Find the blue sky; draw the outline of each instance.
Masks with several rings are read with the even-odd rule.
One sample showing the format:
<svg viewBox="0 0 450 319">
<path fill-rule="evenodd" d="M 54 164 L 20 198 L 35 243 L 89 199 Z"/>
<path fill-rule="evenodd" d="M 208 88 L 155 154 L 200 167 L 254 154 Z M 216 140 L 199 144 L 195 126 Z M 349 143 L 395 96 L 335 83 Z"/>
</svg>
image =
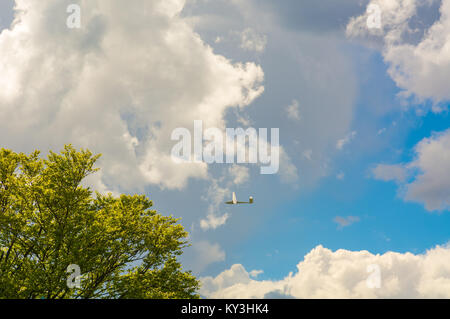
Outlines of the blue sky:
<svg viewBox="0 0 450 319">
<path fill-rule="evenodd" d="M 399 194 L 399 187 L 393 182 L 376 181 L 370 171 L 378 163 L 405 163 L 414 159 L 413 147 L 424 138 L 431 136 L 433 132 L 441 132 L 449 128 L 449 118 L 447 110 L 437 114 L 426 110 L 423 114 L 418 114 L 417 109 L 430 107 L 430 100 L 404 107 L 397 95 L 402 91 L 388 74 L 388 66 L 383 60 L 382 53 L 350 40 L 339 42 L 339 50 L 351 59 L 351 66 L 358 79 L 356 99 L 349 130 L 359 133 L 346 150 L 332 159 L 332 172 L 312 186 L 299 192 L 287 191 L 280 201 L 266 208 L 256 205 L 249 214 L 262 214 L 264 220 L 257 222 L 258 226 L 251 230 L 244 244 L 241 240 L 233 245 L 235 256 L 230 257 L 229 265 L 239 262 L 252 269 L 264 266 L 263 279 L 279 279 L 295 267 L 299 260 L 317 245 L 321 244 L 331 249 L 367 250 L 375 254 L 382 254 L 388 251 L 423 253 L 433 246 L 446 243 L 449 239 L 449 215 L 444 211 L 427 211 L 421 204 L 404 201 Z M 266 96 L 262 96 L 260 100 L 268 99 L 273 104 L 276 100 L 285 99 L 284 103 L 289 103 L 289 96 L 296 97 L 294 83 L 281 82 L 279 74 L 270 74 L 271 67 L 281 70 L 280 61 L 273 58 L 281 53 L 264 52 L 259 58 L 266 73 Z M 333 221 L 335 216 L 358 216 L 360 221 L 342 229 Z M 270 90 L 277 91 L 277 86 L 289 87 L 285 92 L 270 97 Z M 319 25 L 324 21 L 313 19 L 310 23 L 321 30 L 332 27 Z M 296 6 L 293 2 L 287 16 L 295 12 Z M 298 33 L 303 31 L 301 26 L 290 25 Z M 323 19 L 333 25 L 329 12 Z M 289 11 L 289 5 L 282 5 L 280 11 Z M 344 173 L 343 181 L 336 178 L 338 173 Z M 342 31 L 341 26 L 335 25 L 334 32 Z M 358 11 L 358 5 L 347 13 Z M 309 4 L 310 10 L 321 11 Z M 273 213 L 260 213 L 267 209 Z M 270 197 L 276 202 L 276 197 Z"/>
<path fill-rule="evenodd" d="M 59 149 L 68 142 L 104 155 L 99 163 L 102 172 L 87 183 L 92 187 L 105 192 L 147 193 L 159 212 L 181 217 L 193 244 L 182 257 L 183 265 L 204 281 L 203 297 L 261 297 L 276 294 L 286 297 L 448 297 L 446 283 L 450 278 L 450 269 L 445 262 L 450 255 L 450 126 L 448 104 L 450 99 L 448 41 L 447 16 L 440 13 L 450 11 L 450 1 L 375 1 L 359 0 L 289 1 L 224 0 L 210 1 L 138 1 L 126 8 L 117 1 L 106 7 L 99 1 L 42 1 L 42 6 L 27 0 L 16 1 L 16 26 L 9 25 L 14 17 L 13 0 L 0 1 L 0 58 L 1 82 L 6 89 L 0 96 L 0 114 L 8 124 L 0 129 L 0 144 L 18 151 Z M 191 127 L 194 119 L 215 127 L 279 128 L 282 153 L 279 174 L 261 176 L 258 165 L 174 165 L 170 160 L 170 132 L 177 127 Z M 366 288 L 367 265 L 378 264 L 384 277 L 380 290 Z M 80 4 L 82 27 L 78 30 L 65 27 L 67 4 Z M 381 14 L 381 29 L 366 28 L 368 3 L 377 5 Z M 255 205 L 230 207 L 224 204 L 234 190 L 242 200 L 254 195 Z"/>
<path fill-rule="evenodd" d="M 294 268 L 300 257 L 305 255 L 314 247 L 320 244 L 331 249 L 368 250 L 375 254 L 382 254 L 388 251 L 422 253 L 434 246 L 449 241 L 450 217 L 446 211 L 434 212 L 427 211 L 421 204 L 406 202 L 398 196 L 399 189 L 394 182 L 388 183 L 372 179 L 370 171 L 374 164 L 382 162 L 409 162 L 414 156 L 411 149 L 423 138 L 431 136 L 433 132 L 440 132 L 448 129 L 450 120 L 447 112 L 436 114 L 430 112 L 419 116 L 414 111 L 404 111 L 400 108 L 389 110 L 381 116 L 376 116 L 370 108 L 374 106 L 373 99 L 396 107 L 396 95 L 400 91 L 386 73 L 386 67 L 379 53 L 374 52 L 367 63 L 361 63 L 355 67 L 369 73 L 368 79 L 362 84 L 351 128 L 362 133 L 346 153 L 336 157 L 334 161 L 336 170 L 346 173 L 344 180 L 337 180 L 333 174 L 321 180 L 317 186 L 274 208 L 279 212 L 265 222 L 248 244 L 241 248 L 235 261 L 244 259 L 249 268 L 256 268 L 263 263 L 265 272 L 261 277 L 268 279 L 279 278 Z M 358 216 L 360 221 L 343 229 L 339 229 L 333 221 L 334 216 Z M 378 137 L 377 132 L 386 126 L 389 131 Z"/>
</svg>

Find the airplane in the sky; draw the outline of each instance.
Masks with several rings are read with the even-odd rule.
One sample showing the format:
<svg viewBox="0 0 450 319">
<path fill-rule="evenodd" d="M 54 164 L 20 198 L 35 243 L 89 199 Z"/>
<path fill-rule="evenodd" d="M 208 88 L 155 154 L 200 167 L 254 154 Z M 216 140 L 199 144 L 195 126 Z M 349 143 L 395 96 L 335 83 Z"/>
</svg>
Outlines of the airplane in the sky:
<svg viewBox="0 0 450 319">
<path fill-rule="evenodd" d="M 251 195 L 249 198 L 249 202 L 245 202 L 237 201 L 236 196 L 234 191 L 232 194 L 232 200 L 225 203 L 228 204 L 232 205 L 241 204 L 253 204 L 254 200 L 253 202 L 253 198 Z"/>
</svg>

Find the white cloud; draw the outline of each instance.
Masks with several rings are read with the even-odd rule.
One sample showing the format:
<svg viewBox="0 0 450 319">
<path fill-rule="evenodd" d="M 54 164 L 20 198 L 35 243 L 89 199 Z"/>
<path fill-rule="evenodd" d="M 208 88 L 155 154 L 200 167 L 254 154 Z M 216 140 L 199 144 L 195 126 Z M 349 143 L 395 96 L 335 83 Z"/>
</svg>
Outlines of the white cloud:
<svg viewBox="0 0 450 319">
<path fill-rule="evenodd" d="M 411 0 L 398 1 L 384 0 L 372 0 L 371 3 L 380 5 L 382 13 L 382 30 L 369 30 L 366 25 L 368 14 L 352 18 L 347 27 L 347 34 L 352 37 L 365 37 L 374 32 L 382 39 L 382 52 L 384 59 L 389 65 L 388 73 L 400 88 L 404 90 L 402 94 L 405 98 L 414 95 L 419 101 L 430 99 L 434 102 L 433 111 L 438 112 L 443 111 L 443 107 L 436 104 L 450 99 L 450 85 L 448 79 L 450 75 L 450 0 L 441 0 L 443 2 Z M 440 10 L 440 16 L 438 20 L 426 21 L 427 19 L 418 15 L 420 7 L 429 6 L 436 3 L 441 3 Z"/>
<path fill-rule="evenodd" d="M 225 214 L 221 216 L 217 216 L 213 214 L 208 214 L 206 219 L 203 219 L 200 221 L 200 225 L 203 230 L 216 229 L 221 226 L 226 224 L 227 221 L 229 217 L 230 217 L 228 213 L 225 213 Z"/>
<path fill-rule="evenodd" d="M 51 0 L 43 1 L 16 0 L 16 19 L 11 30 L 2 31 L 0 38 L 0 113 L 3 123 L 0 129 L 0 144 L 21 151 L 36 149 L 60 149 L 63 144 L 71 143 L 78 147 L 86 147 L 103 156 L 100 162 L 102 169 L 101 181 L 95 183 L 124 190 L 140 189 L 149 184 L 171 189 L 180 189 L 186 186 L 189 179 L 209 179 L 208 167 L 205 163 L 176 164 L 171 161 L 170 151 L 174 143 L 170 138 L 173 129 L 179 127 L 191 128 L 195 119 L 202 119 L 206 127 L 225 128 L 224 114 L 228 109 L 247 106 L 263 92 L 262 82 L 264 77 L 262 69 L 253 63 L 233 63 L 224 57 L 216 54 L 202 40 L 185 18 L 179 14 L 185 4 L 184 0 L 135 0 L 132 5 L 120 1 L 106 2 L 97 0 L 81 1 L 82 29 L 70 29 L 66 27 L 66 8 L 70 1 Z"/>
<path fill-rule="evenodd" d="M 299 103 L 297 100 L 293 100 L 291 104 L 286 108 L 286 113 L 287 111 L 288 118 L 298 121 L 301 119 L 299 109 Z"/>
<path fill-rule="evenodd" d="M 207 191 L 207 195 L 202 198 L 209 203 L 208 208 L 208 214 L 205 218 L 200 220 L 200 227 L 204 230 L 216 229 L 221 226 L 225 225 L 229 218 L 231 217 L 229 213 L 222 214 L 218 214 L 217 211 L 224 202 L 226 198 L 231 199 L 232 190 L 238 185 L 242 184 L 248 181 L 250 176 L 248 167 L 240 165 L 231 165 L 220 178 L 213 179 Z"/>
<path fill-rule="evenodd" d="M 356 216 L 349 216 L 345 217 L 337 216 L 333 219 L 334 222 L 338 224 L 338 229 L 342 229 L 345 227 L 347 227 L 355 223 L 360 221 L 360 218 Z"/>
<path fill-rule="evenodd" d="M 201 284 L 202 282 L 200 293 L 205 296 L 210 298 L 214 298 L 215 294 L 221 290 L 231 287 L 237 284 L 241 284 L 245 285 L 251 282 L 250 276 L 243 266 L 239 264 L 235 264 L 228 270 L 224 271 L 215 278 L 211 277 L 205 277 L 201 278 Z"/>
<path fill-rule="evenodd" d="M 298 171 L 297 167 L 293 164 L 291 159 L 288 155 L 283 148 L 280 147 L 280 171 L 279 169 L 280 178 L 281 182 L 285 183 L 294 184 L 298 181 L 299 178 Z"/>
<path fill-rule="evenodd" d="M 249 179 L 249 168 L 245 166 L 239 165 L 234 165 L 230 167 L 228 171 L 232 180 L 232 184 L 238 185 L 242 184 L 248 181 Z"/>
<path fill-rule="evenodd" d="M 423 139 L 415 147 L 416 158 L 410 163 L 394 165 L 378 165 L 373 171 L 375 178 L 386 181 L 391 180 L 395 180 L 400 183 L 402 194 L 405 200 L 423 203 L 428 211 L 441 210 L 450 210 L 450 129 L 443 132 L 434 134 L 432 137 Z M 405 179 L 410 175 L 414 177 L 410 182 Z"/>
<path fill-rule="evenodd" d="M 208 214 L 205 219 L 200 219 L 200 225 L 203 230 L 211 229 L 215 229 L 225 224 L 230 216 L 226 213 L 221 216 L 220 217 L 218 212 L 219 208 L 224 202 L 227 197 L 231 198 L 231 190 L 226 186 L 221 186 L 222 184 L 226 184 L 226 176 L 222 176 L 221 178 L 212 180 L 210 186 L 207 190 L 206 195 L 201 198 L 208 203 Z"/>
<path fill-rule="evenodd" d="M 263 52 L 267 44 L 267 36 L 262 34 L 260 34 L 254 30 L 250 28 L 246 28 L 241 34 L 241 48 L 250 51 Z"/>
<path fill-rule="evenodd" d="M 336 148 L 339 150 L 341 150 L 348 144 L 356 137 L 357 133 L 356 131 L 352 131 L 352 132 L 347 135 L 347 136 L 342 139 L 338 140 L 336 144 Z"/>
<path fill-rule="evenodd" d="M 429 250 L 425 254 L 415 255 L 411 253 L 400 253 L 390 252 L 374 255 L 367 251 L 350 251 L 341 249 L 334 252 L 321 246 L 316 246 L 297 266 L 297 271 L 278 281 L 264 280 L 253 280 L 243 266 L 238 264 L 223 272 L 216 277 L 205 277 L 201 279 L 203 285 L 200 292 L 204 296 L 210 298 L 262 298 L 276 295 L 299 298 L 450 298 L 450 246 L 438 246 Z M 371 280 L 374 274 L 372 271 L 375 267 L 380 270 L 380 288 L 371 288 Z"/>
<path fill-rule="evenodd" d="M 431 210 L 450 210 L 450 129 L 442 133 L 436 134 L 430 138 L 423 139 L 415 148 L 417 158 L 406 167 L 412 170 L 417 170 L 420 172 L 412 182 L 406 185 L 406 189 L 405 200 L 420 202 L 425 204 L 426 209 Z"/>
<path fill-rule="evenodd" d="M 255 278 L 264 273 L 264 271 L 262 270 L 253 270 L 249 272 L 249 275 L 253 278 Z"/>
<path fill-rule="evenodd" d="M 381 10 L 381 28 L 370 28 L 368 24 L 369 17 L 373 17 L 373 13 L 369 9 L 361 16 L 351 18 L 347 26 L 347 35 L 355 37 L 356 36 L 366 36 L 370 34 L 374 34 L 380 36 L 385 35 L 387 41 L 394 42 L 400 38 L 404 32 L 409 32 L 408 20 L 416 13 L 418 1 L 414 0 L 391 1 L 389 0 L 374 0 L 367 4 L 367 8 L 375 6 Z"/>
<path fill-rule="evenodd" d="M 401 165 L 394 165 L 378 164 L 375 168 L 371 169 L 375 179 L 385 181 L 389 181 L 404 182 L 406 179 L 408 175 L 407 169 Z"/>
</svg>

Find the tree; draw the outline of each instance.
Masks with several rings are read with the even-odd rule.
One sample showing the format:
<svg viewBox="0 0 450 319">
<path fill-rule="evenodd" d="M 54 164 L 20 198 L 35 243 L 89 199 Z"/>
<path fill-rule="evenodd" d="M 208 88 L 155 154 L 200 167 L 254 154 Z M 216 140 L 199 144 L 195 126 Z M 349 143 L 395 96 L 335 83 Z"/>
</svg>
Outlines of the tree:
<svg viewBox="0 0 450 319">
<path fill-rule="evenodd" d="M 152 201 L 142 195 L 122 195 L 118 197 L 92 192 L 89 187 L 82 186 L 83 179 L 97 171 L 93 166 L 99 157 L 86 150 L 78 151 L 69 145 L 59 154 L 51 152 L 47 159 L 40 159 L 38 150 L 28 156 L 4 149 L 0 149 L 0 298 L 173 298 L 198 298 L 199 281 L 189 272 L 184 272 L 177 258 L 188 245 L 186 239 L 188 234 L 175 218 L 162 216 L 152 209 Z M 81 269 L 81 286 L 73 287 L 77 279 L 76 274 L 67 273 L 72 267 Z"/>
</svg>

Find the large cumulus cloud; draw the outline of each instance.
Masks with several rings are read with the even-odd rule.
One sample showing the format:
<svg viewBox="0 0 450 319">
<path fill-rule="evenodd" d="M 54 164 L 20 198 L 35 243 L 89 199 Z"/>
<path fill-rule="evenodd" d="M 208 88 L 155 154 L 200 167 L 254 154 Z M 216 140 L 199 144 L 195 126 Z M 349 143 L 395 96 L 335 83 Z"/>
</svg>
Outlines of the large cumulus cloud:
<svg viewBox="0 0 450 319">
<path fill-rule="evenodd" d="M 149 184 L 171 189 L 184 187 L 190 178 L 208 179 L 208 169 L 205 163 L 175 165 L 170 159 L 171 131 L 177 127 L 191 128 L 195 119 L 203 119 L 205 126 L 225 128 L 224 113 L 229 108 L 246 106 L 262 93 L 263 70 L 254 63 L 233 63 L 224 57 L 215 53 L 179 14 L 186 3 L 182 0 L 134 1 L 132 5 L 122 1 L 104 1 L 90 0 L 70 1 L 50 0 L 42 1 L 16 0 L 14 23 L 9 30 L 4 30 L 0 36 L 0 110 L 0 145 L 28 152 L 36 147 L 43 150 L 60 148 L 66 143 L 87 147 L 98 153 L 103 153 L 101 178 L 94 181 L 98 188 L 138 189 Z M 66 26 L 67 6 L 74 2 L 81 6 L 81 29 L 70 29 Z"/>
<path fill-rule="evenodd" d="M 298 264 L 296 273 L 291 273 L 283 279 L 278 281 L 251 279 L 250 273 L 242 265 L 237 264 L 215 277 L 206 277 L 201 279 L 203 284 L 201 292 L 205 297 L 214 298 L 325 298 L 450 298 L 450 245 L 436 247 L 422 254 L 388 252 L 381 255 L 374 255 L 367 251 L 349 251 L 341 249 L 334 252 L 319 245 L 305 256 L 303 261 Z"/>
<path fill-rule="evenodd" d="M 426 209 L 430 211 L 442 211 L 450 209 L 450 129 L 443 132 L 433 134 L 431 137 L 423 139 L 414 147 L 415 157 L 411 162 L 393 165 L 388 165 L 380 164 L 374 170 L 374 178 L 381 180 L 395 180 L 400 184 L 401 196 L 406 200 L 424 204 Z"/>
<path fill-rule="evenodd" d="M 381 49 L 384 59 L 389 66 L 389 74 L 398 86 L 403 89 L 402 97 L 412 97 L 417 101 L 422 102 L 430 99 L 433 103 L 433 111 L 440 112 L 446 107 L 439 103 L 450 100 L 450 86 L 447 80 L 450 75 L 450 0 L 403 0 L 399 1 L 383 0 L 373 0 L 369 3 L 379 7 L 381 14 L 381 29 L 368 29 L 367 20 L 371 13 L 367 12 L 362 15 L 353 17 L 347 25 L 347 34 L 351 37 L 373 37 L 381 39 Z"/>
</svg>

